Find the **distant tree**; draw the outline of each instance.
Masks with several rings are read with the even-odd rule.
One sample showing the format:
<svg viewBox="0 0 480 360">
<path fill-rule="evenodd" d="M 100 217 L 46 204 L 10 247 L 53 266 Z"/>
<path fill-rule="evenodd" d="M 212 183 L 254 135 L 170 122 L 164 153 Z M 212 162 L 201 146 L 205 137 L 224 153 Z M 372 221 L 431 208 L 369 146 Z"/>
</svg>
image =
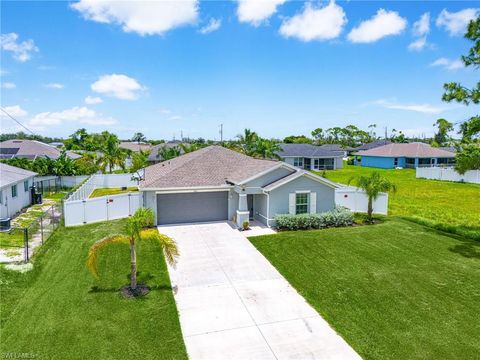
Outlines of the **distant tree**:
<svg viewBox="0 0 480 360">
<path fill-rule="evenodd" d="M 172 159 L 181 155 L 181 149 L 179 146 L 175 146 L 171 147 L 164 146 L 159 148 L 158 153 L 159 158 L 163 161 L 166 161 Z"/>
<path fill-rule="evenodd" d="M 167 236 L 159 233 L 157 229 L 153 227 L 154 221 L 154 215 L 152 209 L 140 208 L 131 217 L 127 219 L 125 231 L 127 235 L 110 235 L 94 243 L 89 250 L 87 260 L 87 266 L 93 275 L 97 278 L 99 277 L 97 267 L 97 259 L 102 249 L 113 244 L 129 244 L 130 248 L 130 286 L 129 291 L 132 295 L 136 295 L 137 283 L 137 266 L 136 243 L 141 240 L 154 240 L 160 245 L 167 261 L 170 265 L 175 266 L 179 253 L 178 249 L 174 240 Z"/>
<path fill-rule="evenodd" d="M 144 134 L 140 132 L 138 132 L 134 134 L 132 138 L 132 141 L 137 142 L 138 144 L 142 142 L 146 142 L 146 138 Z"/>
<path fill-rule="evenodd" d="M 458 146 L 455 161 L 455 167 L 459 172 L 463 173 L 468 170 L 480 169 L 480 163 L 479 159 L 480 149 L 480 116 L 477 114 L 465 121 L 460 126 L 460 132 L 462 136 L 461 144 Z M 445 92 L 441 99 L 449 103 L 453 101 L 467 105 L 475 104 L 476 105 L 480 103 L 480 81 L 479 81 L 471 88 L 466 87 L 456 82 L 452 82 L 444 84 Z M 472 41 L 473 45 L 470 49 L 467 55 L 462 56 L 462 60 L 466 68 L 472 66 L 476 71 L 480 66 L 480 16 L 470 22 L 464 37 L 468 40 Z"/>
<path fill-rule="evenodd" d="M 292 136 L 285 137 L 283 140 L 284 143 L 303 143 L 310 144 L 314 141 L 310 138 L 305 136 L 306 135 L 301 135 L 295 136 L 297 135 L 290 135 Z"/>
<path fill-rule="evenodd" d="M 81 158 L 75 160 L 78 175 L 89 175 L 94 174 L 100 171 L 99 162 L 99 158 L 95 152 L 84 152 Z"/>
<path fill-rule="evenodd" d="M 324 132 L 322 128 L 315 128 L 311 133 L 311 134 L 314 139 L 315 143 L 320 144 L 324 142 Z"/>
<path fill-rule="evenodd" d="M 71 158 L 67 156 L 66 151 L 62 151 L 61 155 L 54 161 L 53 170 L 53 174 L 59 176 L 69 176 L 76 175 L 77 173 L 77 169 L 75 161 L 71 159 Z"/>
<path fill-rule="evenodd" d="M 139 152 L 135 152 L 131 154 L 132 164 L 130 168 L 129 167 L 129 172 L 133 173 L 139 170 L 148 166 L 148 158 L 150 154 L 150 151 L 144 150 L 140 150 Z"/>
<path fill-rule="evenodd" d="M 450 138 L 448 134 L 449 132 L 453 131 L 453 124 L 445 119 L 441 118 L 440 118 L 432 125 L 437 127 L 437 131 L 434 136 L 434 139 L 435 145 L 440 146 L 446 145 L 450 140 Z"/>
<path fill-rule="evenodd" d="M 368 198 L 368 205 L 367 210 L 368 222 L 372 223 L 373 217 L 373 203 L 378 197 L 381 192 L 387 192 L 391 191 L 396 192 L 396 185 L 386 178 L 382 176 L 377 172 L 373 172 L 367 176 L 360 176 L 356 178 L 351 178 L 349 181 L 350 184 L 353 180 L 356 184 L 357 188 L 364 190 Z"/>
</svg>

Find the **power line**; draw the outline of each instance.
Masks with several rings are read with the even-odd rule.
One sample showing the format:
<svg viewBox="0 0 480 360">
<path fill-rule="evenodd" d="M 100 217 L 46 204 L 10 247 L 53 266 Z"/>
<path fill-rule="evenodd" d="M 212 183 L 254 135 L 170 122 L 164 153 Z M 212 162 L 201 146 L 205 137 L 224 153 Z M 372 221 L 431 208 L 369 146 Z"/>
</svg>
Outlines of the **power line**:
<svg viewBox="0 0 480 360">
<path fill-rule="evenodd" d="M 35 133 L 28 128 L 19 121 L 16 119 L 11 115 L 2 107 L 0 107 L 0 110 L 4 113 L 10 118 L 15 121 L 15 122 L 21 126 L 33 135 L 35 135 Z"/>
</svg>

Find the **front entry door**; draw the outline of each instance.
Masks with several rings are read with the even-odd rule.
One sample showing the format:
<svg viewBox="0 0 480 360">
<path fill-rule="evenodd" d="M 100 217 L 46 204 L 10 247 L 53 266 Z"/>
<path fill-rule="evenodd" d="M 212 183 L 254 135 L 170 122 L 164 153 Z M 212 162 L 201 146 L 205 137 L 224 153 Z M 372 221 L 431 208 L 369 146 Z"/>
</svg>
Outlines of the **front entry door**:
<svg viewBox="0 0 480 360">
<path fill-rule="evenodd" d="M 247 204 L 249 212 L 249 219 L 252 220 L 253 220 L 254 216 L 253 207 L 253 195 L 251 194 L 247 194 Z"/>
</svg>

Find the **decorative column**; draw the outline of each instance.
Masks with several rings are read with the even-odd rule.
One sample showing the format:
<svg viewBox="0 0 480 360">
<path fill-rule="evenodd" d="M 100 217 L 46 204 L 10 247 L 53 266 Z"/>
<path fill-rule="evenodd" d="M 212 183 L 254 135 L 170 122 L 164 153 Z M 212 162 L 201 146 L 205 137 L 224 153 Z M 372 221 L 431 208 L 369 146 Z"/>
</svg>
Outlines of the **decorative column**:
<svg viewBox="0 0 480 360">
<path fill-rule="evenodd" d="M 247 194 L 243 193 L 239 193 L 239 202 L 238 209 L 236 212 L 236 225 L 241 228 L 242 228 L 245 221 L 249 221 L 249 213 L 247 199 Z"/>
</svg>

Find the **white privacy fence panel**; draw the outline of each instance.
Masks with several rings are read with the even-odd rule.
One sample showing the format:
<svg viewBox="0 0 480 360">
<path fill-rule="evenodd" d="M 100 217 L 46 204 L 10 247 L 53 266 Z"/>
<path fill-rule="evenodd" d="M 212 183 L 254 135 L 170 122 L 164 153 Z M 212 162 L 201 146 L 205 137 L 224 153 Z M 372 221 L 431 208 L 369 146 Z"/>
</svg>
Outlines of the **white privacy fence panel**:
<svg viewBox="0 0 480 360">
<path fill-rule="evenodd" d="M 67 188 L 71 188 L 77 186 L 87 179 L 90 176 L 86 175 L 81 175 L 77 176 L 60 176 L 60 182 L 61 186 Z"/>
<path fill-rule="evenodd" d="M 138 181 L 132 178 L 133 174 L 96 174 L 90 176 L 87 181 L 73 193 L 70 195 L 66 201 L 70 201 L 81 200 L 87 199 L 96 188 L 112 188 L 129 187 L 133 187 L 138 186 Z"/>
<path fill-rule="evenodd" d="M 354 212 L 367 212 L 368 208 L 368 197 L 364 191 L 357 189 L 353 187 L 343 187 L 335 190 L 335 202 L 337 206 L 343 206 L 349 209 Z M 376 214 L 388 215 L 388 193 L 380 193 L 376 200 L 374 201 L 373 206 L 373 212 Z"/>
<path fill-rule="evenodd" d="M 432 179 L 437 180 L 462 182 L 475 183 L 480 184 L 480 170 L 471 170 L 462 175 L 457 172 L 453 168 L 428 167 L 430 168 L 416 168 L 416 177 L 421 178 Z"/>
<path fill-rule="evenodd" d="M 64 202 L 64 210 L 65 226 L 71 226 L 87 224 L 102 221 L 124 218 L 130 216 L 139 208 L 143 206 L 143 198 L 142 193 L 136 192 L 122 194 L 81 200 L 75 200 Z"/>
</svg>

